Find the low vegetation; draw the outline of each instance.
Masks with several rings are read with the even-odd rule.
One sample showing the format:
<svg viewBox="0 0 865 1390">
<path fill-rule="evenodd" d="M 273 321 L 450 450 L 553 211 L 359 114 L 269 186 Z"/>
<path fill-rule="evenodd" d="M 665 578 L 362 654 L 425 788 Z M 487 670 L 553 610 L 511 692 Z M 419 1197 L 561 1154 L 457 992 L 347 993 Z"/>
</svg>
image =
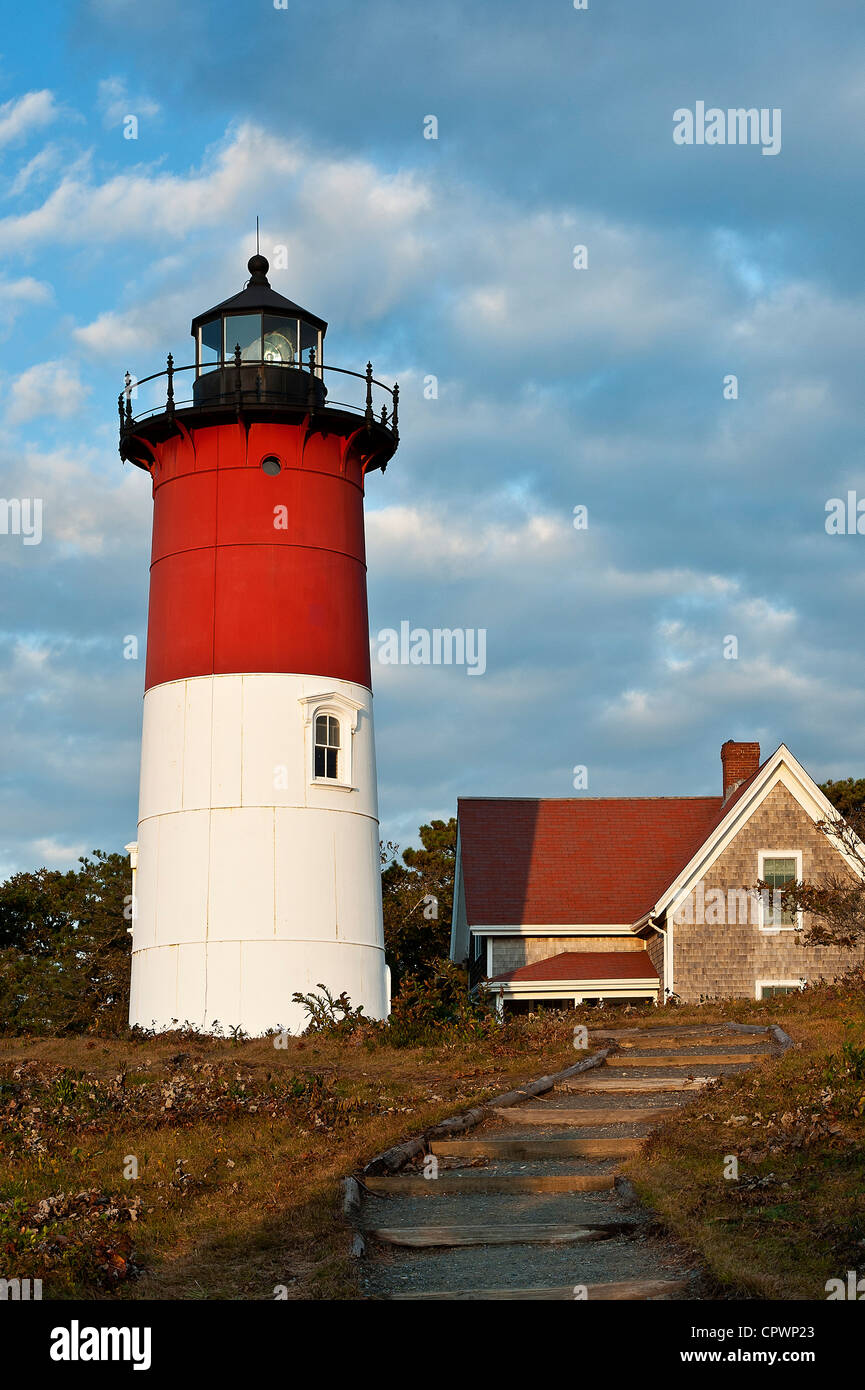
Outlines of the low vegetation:
<svg viewBox="0 0 865 1390">
<path fill-rule="evenodd" d="M 42 1278 L 44 1298 L 289 1299 L 353 1298 L 357 1293 L 346 1233 L 339 1216 L 339 1180 L 378 1152 L 444 1117 L 535 1075 L 573 1063 L 573 1022 L 553 1013 L 499 1024 L 489 1016 L 448 1022 L 420 1019 L 420 1034 L 433 1040 L 409 1043 L 404 1022 L 390 1040 L 386 1029 L 361 1018 L 341 1029 L 325 1008 L 319 1031 L 299 1037 L 218 1039 L 183 1033 L 117 1038 L 16 1036 L 0 1040 L 0 1247 L 4 1277 Z"/>
<path fill-rule="evenodd" d="M 714 1279 L 719 1296 L 782 1299 L 826 1299 L 827 1280 L 846 1279 L 849 1269 L 865 1276 L 865 982 L 859 973 L 840 981 L 769 1001 L 769 1005 L 738 1005 L 736 1018 L 779 1022 L 796 1044 L 780 1057 L 715 1083 L 683 1117 L 663 1125 L 628 1169 L 641 1197 L 657 1212 L 666 1226 L 701 1259 Z M 719 1011 L 708 1005 L 698 1016 L 707 1020 Z"/>
</svg>

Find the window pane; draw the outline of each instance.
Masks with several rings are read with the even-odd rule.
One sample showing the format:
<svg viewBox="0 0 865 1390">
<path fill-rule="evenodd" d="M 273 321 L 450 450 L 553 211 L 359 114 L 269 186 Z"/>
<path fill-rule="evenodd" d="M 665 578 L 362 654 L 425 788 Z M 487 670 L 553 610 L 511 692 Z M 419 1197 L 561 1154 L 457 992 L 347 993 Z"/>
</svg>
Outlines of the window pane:
<svg viewBox="0 0 865 1390">
<path fill-rule="evenodd" d="M 316 745 L 314 752 L 314 776 L 317 778 L 325 776 L 325 748 Z"/>
<path fill-rule="evenodd" d="M 791 880 L 795 880 L 796 874 L 796 860 L 792 858 L 780 858 L 774 857 L 764 859 L 764 880 L 773 887 L 781 887 Z"/>
<path fill-rule="evenodd" d="M 328 726 L 328 717 L 325 715 L 320 715 L 316 717 L 315 726 L 315 740 L 317 744 L 327 745 L 328 740 L 327 736 Z"/>
<path fill-rule="evenodd" d="M 321 351 L 319 330 L 301 319 L 300 324 L 300 344 L 304 362 L 308 362 L 310 347 L 315 348 L 316 360 L 321 362 Z"/>
<path fill-rule="evenodd" d="M 337 771 L 338 753 L 336 749 L 326 749 L 327 767 L 327 777 L 333 779 L 337 779 Z"/>
<path fill-rule="evenodd" d="M 332 748 L 339 748 L 340 742 L 339 722 L 336 718 L 331 716 L 329 719 L 329 743 Z"/>
<path fill-rule="evenodd" d="M 786 884 L 796 879 L 797 864 L 795 858 L 781 857 L 768 857 L 764 860 L 763 878 L 770 888 L 780 893 Z M 772 902 L 767 913 L 767 925 L 784 926 L 795 926 L 795 914 L 788 909 L 782 908 L 780 903 Z"/>
<path fill-rule="evenodd" d="M 236 345 L 240 344 L 242 360 L 256 361 L 261 359 L 261 316 L 257 314 L 228 316 L 225 320 L 225 358 L 233 361 Z"/>
<path fill-rule="evenodd" d="M 264 360 L 276 364 L 293 365 L 296 357 L 298 324 L 296 320 L 273 315 L 264 315 L 263 324 L 263 352 Z"/>
<path fill-rule="evenodd" d="M 208 324 L 203 325 L 200 330 L 200 345 L 199 362 L 203 365 L 212 365 L 220 360 L 222 343 L 222 321 L 218 319 Z"/>
</svg>

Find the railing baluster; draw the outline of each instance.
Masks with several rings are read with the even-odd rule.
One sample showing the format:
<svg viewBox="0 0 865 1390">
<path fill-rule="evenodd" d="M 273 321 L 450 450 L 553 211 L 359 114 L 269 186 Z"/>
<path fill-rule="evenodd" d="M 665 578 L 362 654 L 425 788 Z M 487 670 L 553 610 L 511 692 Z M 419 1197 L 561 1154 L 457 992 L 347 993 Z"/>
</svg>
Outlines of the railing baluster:
<svg viewBox="0 0 865 1390">
<path fill-rule="evenodd" d="M 236 389 L 239 404 L 242 400 L 242 380 L 241 367 L 242 363 L 241 350 L 239 343 L 235 345 L 234 356 L 234 362 L 236 374 Z"/>
<path fill-rule="evenodd" d="M 166 413 L 168 420 L 173 420 L 175 411 L 173 378 L 174 370 L 174 363 L 173 356 L 170 352 L 167 357 L 167 384 Z"/>
<path fill-rule="evenodd" d="M 393 401 L 392 418 L 391 422 L 394 435 L 398 437 L 398 416 L 399 384 L 395 382 L 392 393 Z"/>
<path fill-rule="evenodd" d="M 372 392 L 373 370 L 371 362 L 368 361 L 366 371 L 366 402 L 365 417 L 367 426 L 370 427 L 374 421 Z"/>
<path fill-rule="evenodd" d="M 307 400 L 307 407 L 310 414 L 314 413 L 316 406 L 316 379 L 315 375 L 316 355 L 315 347 L 311 346 L 309 350 L 309 380 Z"/>
</svg>

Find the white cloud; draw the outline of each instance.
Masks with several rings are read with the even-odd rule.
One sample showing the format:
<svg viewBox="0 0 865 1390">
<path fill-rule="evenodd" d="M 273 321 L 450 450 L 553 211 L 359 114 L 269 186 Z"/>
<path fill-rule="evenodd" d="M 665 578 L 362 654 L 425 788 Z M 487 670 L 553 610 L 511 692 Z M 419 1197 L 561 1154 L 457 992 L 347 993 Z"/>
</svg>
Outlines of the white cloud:
<svg viewBox="0 0 865 1390">
<path fill-rule="evenodd" d="M 53 300 L 53 290 L 50 285 L 31 277 L 23 277 L 13 281 L 0 281 L 0 328 L 8 330 L 22 311 L 27 308 L 49 303 Z"/>
<path fill-rule="evenodd" d="M 6 418 L 8 423 L 17 424 L 41 416 L 49 419 L 68 418 L 79 412 L 90 389 L 81 382 L 75 367 L 61 361 L 49 361 L 33 365 L 13 379 L 9 388 Z"/>
<path fill-rule="evenodd" d="M 25 137 L 32 131 L 55 121 L 59 115 L 59 109 L 51 92 L 46 90 L 27 93 L 21 97 L 13 99 L 0 107 L 0 147 L 13 143 Z"/>
<path fill-rule="evenodd" d="M 135 115 L 138 119 L 155 117 L 160 112 L 160 105 L 153 100 L 142 95 L 133 98 L 129 93 L 124 78 L 112 76 L 100 81 L 98 88 L 98 104 L 102 112 L 104 125 L 109 128 L 118 125 L 129 115 Z"/>
</svg>

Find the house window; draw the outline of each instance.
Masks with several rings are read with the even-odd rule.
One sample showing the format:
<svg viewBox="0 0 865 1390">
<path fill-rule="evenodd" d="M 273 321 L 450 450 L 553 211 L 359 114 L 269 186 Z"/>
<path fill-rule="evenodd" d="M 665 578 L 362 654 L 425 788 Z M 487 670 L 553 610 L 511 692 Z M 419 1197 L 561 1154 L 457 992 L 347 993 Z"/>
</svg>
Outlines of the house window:
<svg viewBox="0 0 865 1390">
<path fill-rule="evenodd" d="M 476 962 L 481 959 L 485 945 L 485 938 L 479 935 L 472 935 L 472 959 Z"/>
<path fill-rule="evenodd" d="M 340 736 L 340 727 L 338 718 L 329 714 L 318 714 L 315 719 L 314 764 L 314 775 L 315 779 L 339 780 Z"/>
<path fill-rule="evenodd" d="M 799 851 L 776 852 L 764 851 L 759 854 L 759 877 L 768 887 L 773 896 L 761 900 L 761 929 L 768 931 L 795 930 L 801 928 L 801 914 L 782 907 L 780 900 L 780 894 L 784 887 L 792 882 L 800 882 L 802 877 L 802 857 Z M 773 900 L 776 892 L 779 896 L 777 901 Z"/>
<path fill-rule="evenodd" d="M 802 980 L 790 981 L 765 981 L 757 980 L 756 985 L 756 1000 L 762 1000 L 777 996 L 801 992 L 806 982 Z"/>
</svg>

